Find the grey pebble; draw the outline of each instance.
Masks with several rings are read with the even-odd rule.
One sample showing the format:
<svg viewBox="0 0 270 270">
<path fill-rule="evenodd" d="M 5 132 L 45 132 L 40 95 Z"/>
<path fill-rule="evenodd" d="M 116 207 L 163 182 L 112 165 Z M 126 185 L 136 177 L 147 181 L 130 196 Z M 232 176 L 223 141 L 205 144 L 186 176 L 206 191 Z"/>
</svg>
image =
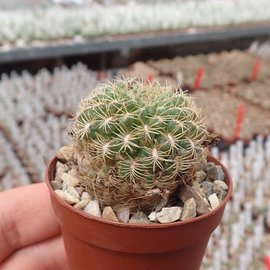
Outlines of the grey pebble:
<svg viewBox="0 0 270 270">
<path fill-rule="evenodd" d="M 150 222 L 150 221 L 147 216 L 147 215 L 142 212 L 139 211 L 130 218 L 129 223 L 134 224 L 149 224 Z"/>
<path fill-rule="evenodd" d="M 192 198 L 194 198 L 196 202 L 196 210 L 198 215 L 200 215 L 208 213 L 210 211 L 209 208 L 209 204 L 204 200 L 203 196 L 194 190 L 191 186 L 187 185 L 183 185 L 179 190 L 178 196 L 180 200 L 184 203 L 189 199 Z"/>
<path fill-rule="evenodd" d="M 198 171 L 195 173 L 195 177 L 196 181 L 200 183 L 205 180 L 207 175 L 205 171 L 201 170 L 199 171 Z"/>
<path fill-rule="evenodd" d="M 201 186 L 207 198 L 208 197 L 213 193 L 213 183 L 212 183 L 208 181 L 203 181 L 201 184 Z"/>
<path fill-rule="evenodd" d="M 215 189 L 215 188 L 219 190 L 227 191 L 228 189 L 228 188 L 227 184 L 223 181 L 219 180 L 215 180 L 213 183 L 213 189 Z"/>
<path fill-rule="evenodd" d="M 116 212 L 117 217 L 119 221 L 126 223 L 129 221 L 130 211 L 131 210 L 127 207 L 123 207 L 119 209 Z"/>
<path fill-rule="evenodd" d="M 185 220 L 196 217 L 196 203 L 194 198 L 191 198 L 189 199 L 185 202 L 181 216 L 181 218 L 180 219 L 184 221 Z"/>
<path fill-rule="evenodd" d="M 209 178 L 213 180 L 222 180 L 223 182 L 224 178 L 224 173 L 221 167 L 221 166 L 213 164 L 215 163 L 209 162 L 208 162 L 204 168 L 204 170 Z"/>
</svg>

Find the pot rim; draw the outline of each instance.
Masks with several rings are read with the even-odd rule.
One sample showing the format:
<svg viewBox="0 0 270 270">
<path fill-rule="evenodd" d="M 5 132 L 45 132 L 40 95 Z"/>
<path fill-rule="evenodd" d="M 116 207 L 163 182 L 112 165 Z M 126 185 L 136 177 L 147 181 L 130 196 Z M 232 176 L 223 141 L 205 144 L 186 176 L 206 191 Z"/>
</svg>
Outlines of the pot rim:
<svg viewBox="0 0 270 270">
<path fill-rule="evenodd" d="M 162 223 L 144 224 L 135 224 L 112 221 L 104 219 L 100 217 L 93 216 L 86 213 L 81 210 L 74 207 L 63 200 L 55 193 L 53 188 L 51 184 L 51 178 L 49 174 L 49 169 L 58 159 L 55 155 L 49 162 L 46 169 L 45 176 L 45 181 L 50 192 L 51 196 L 53 196 L 56 201 L 64 207 L 76 214 L 77 214 L 84 218 L 103 223 L 109 225 L 121 227 L 127 227 L 137 229 L 152 229 L 171 228 L 181 226 L 183 226 L 187 224 L 194 223 L 212 216 L 218 212 L 224 207 L 231 197 L 233 188 L 233 183 L 230 175 L 228 171 L 220 161 L 212 156 L 208 155 L 207 157 L 208 161 L 212 162 L 214 161 L 217 165 L 221 166 L 225 176 L 225 179 L 227 179 L 228 189 L 227 195 L 218 207 L 206 214 L 193 218 L 191 218 L 185 221 L 179 221 L 168 223 L 160 224 Z"/>
</svg>

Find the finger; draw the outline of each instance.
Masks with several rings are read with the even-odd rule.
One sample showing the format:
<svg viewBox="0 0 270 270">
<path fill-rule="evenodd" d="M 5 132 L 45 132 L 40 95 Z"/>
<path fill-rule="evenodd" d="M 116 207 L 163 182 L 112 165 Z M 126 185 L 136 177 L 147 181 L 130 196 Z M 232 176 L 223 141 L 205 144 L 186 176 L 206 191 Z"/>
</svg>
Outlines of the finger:
<svg viewBox="0 0 270 270">
<path fill-rule="evenodd" d="M 0 263 L 15 250 L 23 247 L 43 240 L 59 234 L 60 230 L 59 226 L 57 222 L 49 201 L 49 193 L 45 183 L 40 183 L 5 191 L 0 194 L 0 237 L 1 241 L 0 246 Z"/>
<path fill-rule="evenodd" d="M 19 250 L 5 260 L 0 266 L 0 270 L 51 270 L 55 269 L 60 270 L 67 270 L 68 268 L 66 260 L 66 256 L 64 248 L 63 240 L 61 236 L 59 236 L 44 241 L 31 246 L 26 247 Z"/>
</svg>

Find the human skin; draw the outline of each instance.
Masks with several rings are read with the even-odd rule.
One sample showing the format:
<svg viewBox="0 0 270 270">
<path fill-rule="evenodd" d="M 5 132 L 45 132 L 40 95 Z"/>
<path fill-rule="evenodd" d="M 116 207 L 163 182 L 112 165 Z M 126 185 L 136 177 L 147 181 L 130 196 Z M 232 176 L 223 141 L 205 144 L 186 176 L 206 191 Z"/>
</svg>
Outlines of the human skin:
<svg viewBox="0 0 270 270">
<path fill-rule="evenodd" d="M 60 229 L 50 204 L 49 193 L 45 183 L 39 183 L 13 189 L 6 191 L 0 193 L 0 270 L 63 270 L 68 269 L 64 247 Z"/>
</svg>

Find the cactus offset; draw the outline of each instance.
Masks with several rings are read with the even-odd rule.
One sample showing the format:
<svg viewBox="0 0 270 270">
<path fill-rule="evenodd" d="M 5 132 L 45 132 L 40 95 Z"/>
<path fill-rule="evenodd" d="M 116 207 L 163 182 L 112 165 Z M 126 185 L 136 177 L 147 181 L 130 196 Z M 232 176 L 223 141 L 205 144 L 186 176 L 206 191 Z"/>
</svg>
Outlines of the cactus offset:
<svg viewBox="0 0 270 270">
<path fill-rule="evenodd" d="M 99 200 L 102 205 L 121 205 L 126 204 L 135 209 L 151 205 L 154 209 L 155 206 L 151 200 L 151 192 L 158 190 L 160 194 L 171 193 L 181 184 L 189 181 L 194 175 L 196 169 L 204 158 L 204 145 L 208 143 L 210 138 L 199 112 L 194 103 L 193 99 L 181 91 L 174 91 L 169 87 L 163 87 L 157 84 L 145 84 L 137 80 L 125 79 L 102 85 L 80 103 L 75 119 L 72 132 L 76 151 L 76 161 L 78 174 L 88 191 Z"/>
</svg>

